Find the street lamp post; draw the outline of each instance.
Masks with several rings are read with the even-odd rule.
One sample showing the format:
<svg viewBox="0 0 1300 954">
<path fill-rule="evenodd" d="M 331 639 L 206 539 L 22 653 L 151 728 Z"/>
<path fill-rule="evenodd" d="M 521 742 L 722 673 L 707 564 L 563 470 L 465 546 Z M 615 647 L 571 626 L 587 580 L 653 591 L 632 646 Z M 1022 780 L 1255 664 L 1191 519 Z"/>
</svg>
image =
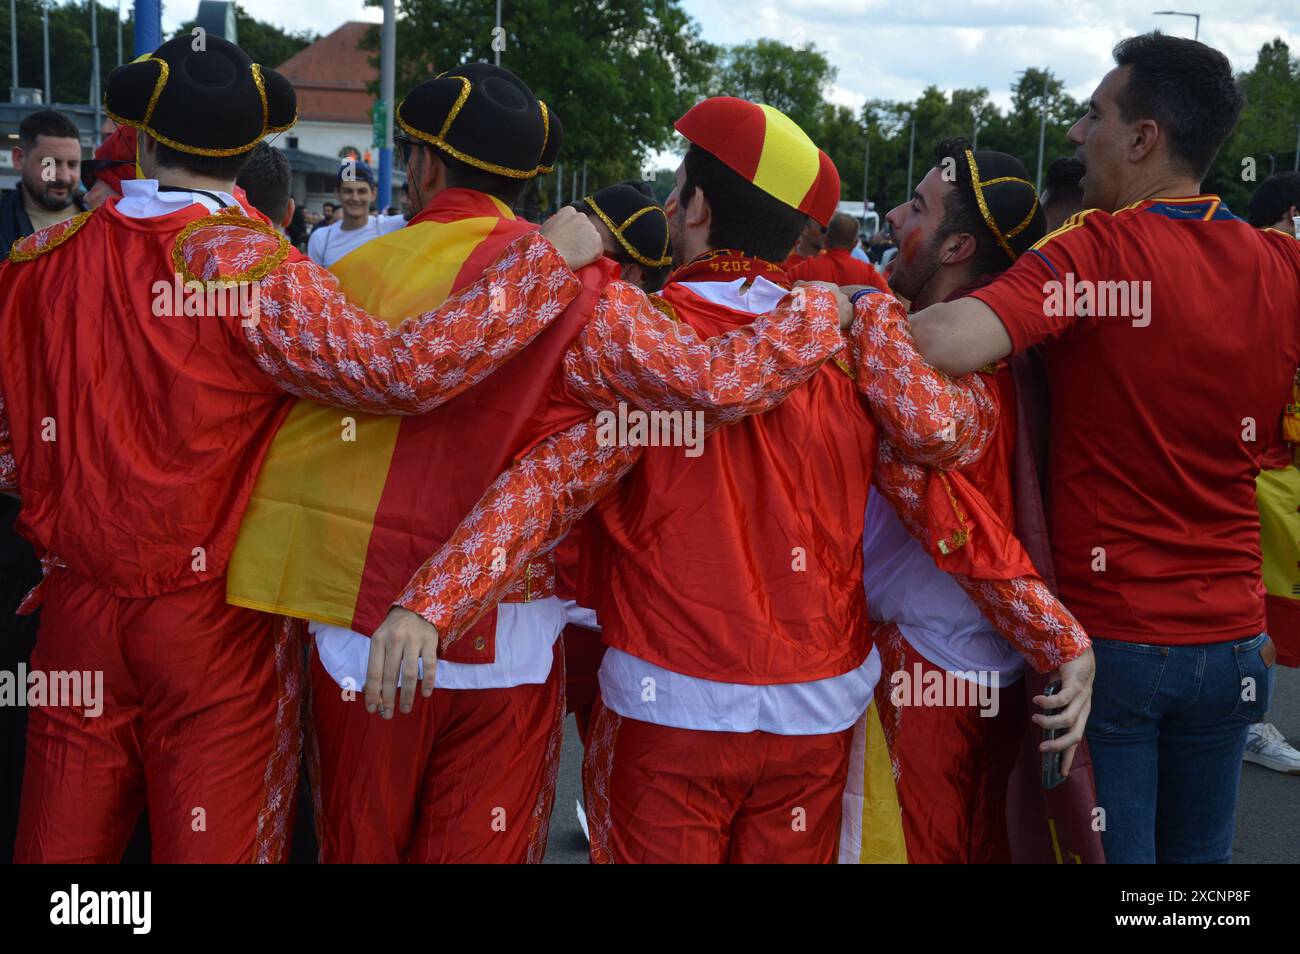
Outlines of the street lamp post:
<svg viewBox="0 0 1300 954">
<path fill-rule="evenodd" d="M 494 49 L 494 62 L 496 66 L 500 66 L 500 38 L 502 34 L 501 28 L 502 10 L 502 0 L 496 0 L 496 8 L 495 29 L 493 35 L 494 41 L 493 45 Z"/>
<path fill-rule="evenodd" d="M 1044 70 L 1042 100 L 1040 106 L 1040 129 L 1036 184 L 1036 189 L 1041 192 L 1042 176 L 1045 146 L 1045 136 L 1046 114 L 1049 95 L 1049 87 L 1051 76 L 1050 71 Z M 1029 70 L 1017 71 L 1017 74 L 1027 79 Z"/>
<path fill-rule="evenodd" d="M 868 197 L 869 183 L 870 147 L 870 125 L 866 125 L 866 141 L 864 167 L 863 206 L 864 216 L 868 208 L 869 201 Z"/>
<path fill-rule="evenodd" d="M 1194 40 L 1199 40 L 1199 26 L 1200 14 L 1168 10 L 1169 11 L 1154 11 L 1152 15 L 1163 15 L 1193 17 L 1195 21 L 1194 32 Z"/>
<path fill-rule="evenodd" d="M 395 0 L 383 0 L 383 22 L 381 28 L 381 71 L 380 104 L 383 111 L 383 128 L 380 138 L 378 189 L 378 207 L 381 215 L 392 201 L 394 104 L 396 41 Z"/>
<path fill-rule="evenodd" d="M 1050 74 L 1045 71 L 1044 77 L 1043 96 L 1040 112 L 1040 131 L 1036 183 L 1036 191 L 1041 193 L 1045 143 L 1045 130 L 1048 95 L 1048 86 Z"/>
<path fill-rule="evenodd" d="M 915 115 L 913 114 L 910 118 L 911 131 L 910 136 L 907 179 L 907 188 L 904 201 L 910 200 L 913 192 L 913 162 L 916 131 Z"/>
<path fill-rule="evenodd" d="M 10 0 L 11 34 L 11 88 L 15 88 L 19 85 L 18 62 L 17 21 L 16 0 Z M 11 101 L 14 94 L 11 89 Z"/>
<path fill-rule="evenodd" d="M 50 64 L 49 37 L 48 3 L 42 3 L 43 64 L 44 94 L 44 101 L 47 106 L 51 103 L 52 99 Z"/>
<path fill-rule="evenodd" d="M 90 0 L 91 25 L 92 61 L 91 65 L 92 71 L 90 95 L 94 109 L 94 118 L 95 128 L 92 139 L 93 146 L 97 149 L 101 142 L 102 108 L 100 85 L 100 53 L 98 43 L 98 33 L 97 24 L 98 4 L 97 0 Z"/>
</svg>

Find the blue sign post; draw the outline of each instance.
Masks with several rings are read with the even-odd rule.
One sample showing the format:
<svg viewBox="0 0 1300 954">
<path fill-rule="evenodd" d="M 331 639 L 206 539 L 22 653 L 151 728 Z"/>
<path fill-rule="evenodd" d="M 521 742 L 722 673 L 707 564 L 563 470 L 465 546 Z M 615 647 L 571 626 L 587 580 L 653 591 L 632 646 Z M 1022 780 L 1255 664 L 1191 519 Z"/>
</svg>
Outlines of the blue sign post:
<svg viewBox="0 0 1300 954">
<path fill-rule="evenodd" d="M 134 0 L 134 57 L 151 53 L 162 44 L 161 9 L 161 0 Z"/>
</svg>

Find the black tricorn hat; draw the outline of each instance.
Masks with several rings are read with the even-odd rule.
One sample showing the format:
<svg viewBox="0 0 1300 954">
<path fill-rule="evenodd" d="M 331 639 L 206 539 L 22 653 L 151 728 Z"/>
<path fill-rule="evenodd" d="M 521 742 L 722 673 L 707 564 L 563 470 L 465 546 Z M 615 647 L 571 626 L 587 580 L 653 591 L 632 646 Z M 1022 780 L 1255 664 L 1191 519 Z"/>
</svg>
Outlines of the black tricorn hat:
<svg viewBox="0 0 1300 954">
<path fill-rule="evenodd" d="M 152 53 L 115 69 L 108 78 L 104 106 L 113 121 L 146 132 L 159 142 L 183 152 L 208 156 L 232 156 L 252 149 L 267 133 L 286 130 L 296 122 L 296 95 L 290 82 L 276 71 L 258 66 L 241 48 L 213 34 L 198 37 L 187 34 L 169 40 Z"/>
<path fill-rule="evenodd" d="M 445 72 L 414 87 L 397 108 L 396 121 L 406 133 L 473 167 L 509 178 L 526 179 L 550 171 L 559 153 L 562 138 L 560 121 L 520 78 L 506 69 L 486 63 L 471 63 Z"/>
<path fill-rule="evenodd" d="M 539 162 L 538 169 L 538 174 L 548 174 L 552 172 L 560 153 L 563 137 L 563 129 L 559 115 L 550 109 L 545 102 L 538 101 L 546 116 L 546 122 L 547 136 Z"/>
<path fill-rule="evenodd" d="M 988 150 L 974 151 L 965 145 L 962 151 L 965 168 L 956 172 L 973 189 L 982 219 L 1001 247 L 1012 261 L 1039 241 L 1045 234 L 1046 220 L 1037 192 L 1022 162 L 1010 154 Z"/>
<path fill-rule="evenodd" d="M 585 197 L 578 205 L 596 215 L 610 230 L 616 240 L 634 261 L 648 268 L 659 268 L 671 264 L 667 216 L 664 209 L 633 185 L 622 183 L 604 188 L 593 195 Z"/>
</svg>

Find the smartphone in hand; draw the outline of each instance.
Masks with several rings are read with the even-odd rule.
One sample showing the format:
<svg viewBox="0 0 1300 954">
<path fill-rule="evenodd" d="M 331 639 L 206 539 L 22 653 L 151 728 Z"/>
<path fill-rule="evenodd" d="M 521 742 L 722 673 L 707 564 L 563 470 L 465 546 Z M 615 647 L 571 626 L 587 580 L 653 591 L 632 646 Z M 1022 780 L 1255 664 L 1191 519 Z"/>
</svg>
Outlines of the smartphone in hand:
<svg viewBox="0 0 1300 954">
<path fill-rule="evenodd" d="M 1047 789 L 1055 788 L 1065 781 L 1065 777 L 1061 772 L 1063 752 L 1043 752 L 1042 757 L 1042 788 Z M 1066 730 L 1060 729 L 1043 728 L 1043 741 L 1049 741 L 1055 739 Z M 1053 696 L 1061 691 L 1061 682 L 1054 682 L 1047 686 L 1044 692 L 1044 696 Z M 1059 710 L 1044 710 L 1045 714 Z"/>
</svg>

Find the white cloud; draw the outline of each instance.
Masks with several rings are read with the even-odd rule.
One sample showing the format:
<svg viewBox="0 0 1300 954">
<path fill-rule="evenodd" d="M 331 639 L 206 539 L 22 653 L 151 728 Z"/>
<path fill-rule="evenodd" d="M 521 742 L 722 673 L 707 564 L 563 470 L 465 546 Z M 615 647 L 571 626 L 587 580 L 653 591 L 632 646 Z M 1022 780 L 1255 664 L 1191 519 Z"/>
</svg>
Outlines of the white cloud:
<svg viewBox="0 0 1300 954">
<path fill-rule="evenodd" d="M 363 6 L 361 0 L 314 0 L 310 3 L 295 4 L 285 3 L 281 0 L 239 0 L 240 4 L 251 16 L 292 32 L 310 31 L 324 36 L 344 23 L 350 21 L 382 22 L 382 8 Z M 179 2 L 164 2 L 163 23 L 164 36 L 172 34 L 184 21 L 193 19 L 198 9 L 198 0 L 179 0 Z"/>
<path fill-rule="evenodd" d="M 910 0 L 747 0 L 741 15 L 734 0 L 684 0 L 685 9 L 699 22 L 706 40 L 729 45 L 768 36 L 796 45 L 811 41 L 826 53 L 839 74 L 829 96 L 836 103 L 856 107 L 868 98 L 912 99 L 931 83 L 945 89 L 986 86 L 994 102 L 1006 107 L 1017 70 L 1047 66 L 1065 82 L 1068 93 L 1084 100 L 1111 65 L 1110 49 L 1120 38 L 1155 28 L 1191 37 L 1193 24 L 1189 18 L 1152 16 L 1151 7 L 1166 5 L 1150 0 Z M 1261 46 L 1279 35 L 1300 54 L 1300 6 L 1275 0 L 1199 0 L 1190 5 L 1201 12 L 1200 38 L 1222 50 L 1239 70 L 1251 67 Z M 347 20 L 380 21 L 381 11 L 352 0 L 315 0 L 310 4 L 286 4 L 279 0 L 240 0 L 250 14 L 290 30 L 312 30 L 323 35 Z M 193 15 L 198 0 L 167 4 L 163 23 L 169 30 Z"/>
</svg>

